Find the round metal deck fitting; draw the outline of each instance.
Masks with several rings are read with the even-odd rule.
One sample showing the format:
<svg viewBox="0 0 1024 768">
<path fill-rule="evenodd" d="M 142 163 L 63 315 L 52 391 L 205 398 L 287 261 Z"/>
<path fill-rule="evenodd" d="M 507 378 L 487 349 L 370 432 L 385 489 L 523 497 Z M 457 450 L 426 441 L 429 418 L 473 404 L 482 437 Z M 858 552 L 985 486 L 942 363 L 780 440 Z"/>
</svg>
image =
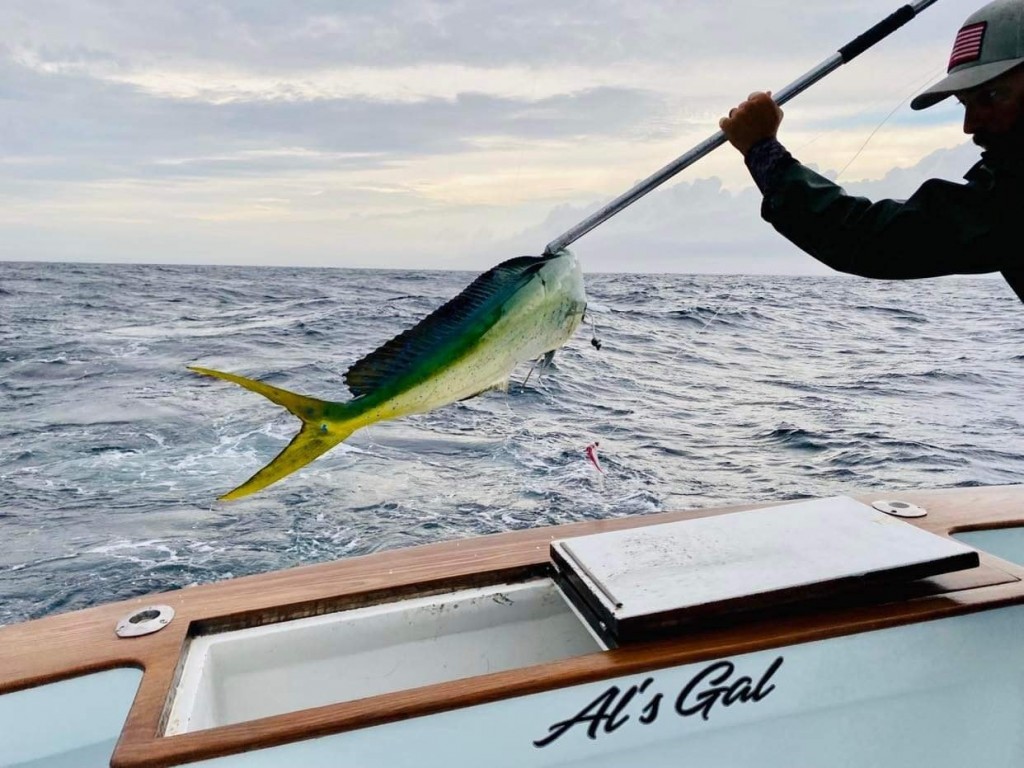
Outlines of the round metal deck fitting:
<svg viewBox="0 0 1024 768">
<path fill-rule="evenodd" d="M 893 500 L 880 500 L 872 503 L 872 507 L 881 512 L 898 517 L 905 518 L 917 518 L 926 516 L 927 512 L 924 508 L 908 502 Z"/>
<path fill-rule="evenodd" d="M 141 609 L 121 619 L 118 623 L 116 629 L 117 636 L 122 638 L 143 636 L 154 633 L 164 628 L 174 617 L 174 609 L 167 605 L 152 605 Z"/>
</svg>

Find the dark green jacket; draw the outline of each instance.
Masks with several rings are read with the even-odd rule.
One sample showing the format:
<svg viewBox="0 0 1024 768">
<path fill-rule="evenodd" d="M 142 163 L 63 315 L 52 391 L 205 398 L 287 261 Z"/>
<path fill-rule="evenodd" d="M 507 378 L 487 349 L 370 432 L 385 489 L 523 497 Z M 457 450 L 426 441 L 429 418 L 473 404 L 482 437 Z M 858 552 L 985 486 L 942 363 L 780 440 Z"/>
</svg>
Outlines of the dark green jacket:
<svg viewBox="0 0 1024 768">
<path fill-rule="evenodd" d="M 926 278 L 944 275 L 1000 272 L 1024 302 L 1024 162 L 993 164 L 984 156 L 965 176 L 966 184 L 929 179 L 907 201 L 883 200 L 876 202 L 847 194 L 841 187 L 791 158 L 775 171 L 762 205 L 762 214 L 781 234 L 815 258 L 836 270 L 865 277 L 892 279 Z"/>
</svg>

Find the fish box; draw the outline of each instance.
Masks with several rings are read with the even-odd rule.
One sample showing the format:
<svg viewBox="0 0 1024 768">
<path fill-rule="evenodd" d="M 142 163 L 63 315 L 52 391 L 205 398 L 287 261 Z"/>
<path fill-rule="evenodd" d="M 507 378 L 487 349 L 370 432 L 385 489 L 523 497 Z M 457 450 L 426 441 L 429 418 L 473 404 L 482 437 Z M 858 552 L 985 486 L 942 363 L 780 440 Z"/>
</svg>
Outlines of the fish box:
<svg viewBox="0 0 1024 768">
<path fill-rule="evenodd" d="M 504 584 L 396 601 L 269 625 L 194 637 L 189 643 L 165 729 L 165 735 L 179 734 L 532 665 L 602 650 L 604 646 L 577 614 L 551 579 L 544 578 L 517 584 Z"/>
</svg>

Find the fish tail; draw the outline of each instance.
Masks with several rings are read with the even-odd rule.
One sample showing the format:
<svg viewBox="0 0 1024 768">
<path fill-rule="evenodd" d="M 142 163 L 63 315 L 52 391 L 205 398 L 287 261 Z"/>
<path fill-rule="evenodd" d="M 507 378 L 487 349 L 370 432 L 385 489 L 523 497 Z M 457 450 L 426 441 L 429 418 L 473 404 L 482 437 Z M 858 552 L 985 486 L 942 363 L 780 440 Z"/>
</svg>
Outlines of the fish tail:
<svg viewBox="0 0 1024 768">
<path fill-rule="evenodd" d="M 237 375 L 195 366 L 188 366 L 194 372 L 232 382 L 264 396 L 273 402 L 284 407 L 302 421 L 302 427 L 287 446 L 269 463 L 238 487 L 218 498 L 222 500 L 234 500 L 258 491 L 281 479 L 309 463 L 349 437 L 359 426 L 353 421 L 337 419 L 337 413 L 328 415 L 329 405 L 338 408 L 336 404 L 301 395 L 258 381 Z"/>
</svg>

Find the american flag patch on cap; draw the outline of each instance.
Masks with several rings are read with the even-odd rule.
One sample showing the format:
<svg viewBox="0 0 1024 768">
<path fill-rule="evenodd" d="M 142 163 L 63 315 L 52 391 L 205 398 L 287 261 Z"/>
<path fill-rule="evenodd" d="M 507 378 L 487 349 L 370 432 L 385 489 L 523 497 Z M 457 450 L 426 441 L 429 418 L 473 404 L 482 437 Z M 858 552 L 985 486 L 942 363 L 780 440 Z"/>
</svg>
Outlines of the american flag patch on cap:
<svg viewBox="0 0 1024 768">
<path fill-rule="evenodd" d="M 961 64 L 975 61 L 980 58 L 984 34 L 987 26 L 987 22 L 981 22 L 960 28 L 954 43 L 946 72 Z"/>
</svg>

